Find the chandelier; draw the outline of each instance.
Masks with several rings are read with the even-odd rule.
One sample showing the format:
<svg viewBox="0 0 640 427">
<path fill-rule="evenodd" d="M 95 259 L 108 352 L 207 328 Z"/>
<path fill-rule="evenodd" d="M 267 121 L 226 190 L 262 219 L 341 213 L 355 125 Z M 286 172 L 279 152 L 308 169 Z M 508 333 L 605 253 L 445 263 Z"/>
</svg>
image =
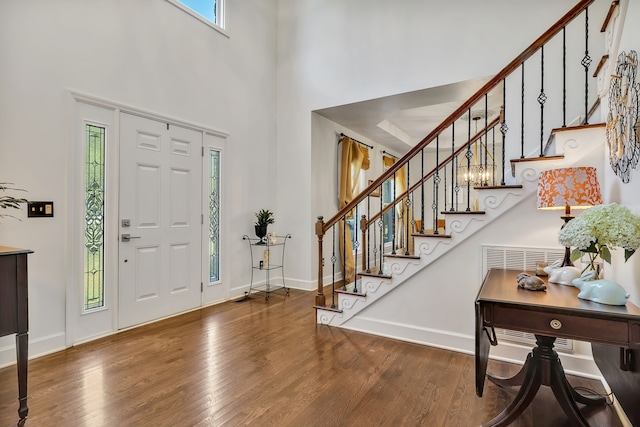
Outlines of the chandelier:
<svg viewBox="0 0 640 427">
<path fill-rule="evenodd" d="M 473 148 L 464 152 L 457 168 L 458 186 L 487 186 L 494 182 L 495 168 L 495 164 L 493 158 L 481 136 L 478 136 L 478 121 L 486 115 L 484 111 L 480 111 L 471 113 L 471 118 L 475 123 L 475 134 L 478 139 L 470 141 Z M 482 161 L 483 157 L 487 159 L 484 164 Z"/>
</svg>

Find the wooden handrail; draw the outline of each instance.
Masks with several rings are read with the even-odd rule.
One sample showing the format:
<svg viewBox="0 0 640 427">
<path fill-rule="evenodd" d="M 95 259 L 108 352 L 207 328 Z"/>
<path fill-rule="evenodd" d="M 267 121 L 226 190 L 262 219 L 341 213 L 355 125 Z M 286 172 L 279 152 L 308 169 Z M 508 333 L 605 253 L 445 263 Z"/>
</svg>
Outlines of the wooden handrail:
<svg viewBox="0 0 640 427">
<path fill-rule="evenodd" d="M 330 219 L 322 224 L 323 235 L 327 231 L 385 181 L 391 177 L 421 150 L 430 143 L 456 120 L 463 116 L 468 110 L 505 79 L 523 63 L 537 52 L 547 42 L 596 0 L 580 0 L 578 3 L 520 54 L 461 105 L 398 161 L 369 185 L 365 190 L 355 197 L 352 201 L 342 208 Z"/>
</svg>

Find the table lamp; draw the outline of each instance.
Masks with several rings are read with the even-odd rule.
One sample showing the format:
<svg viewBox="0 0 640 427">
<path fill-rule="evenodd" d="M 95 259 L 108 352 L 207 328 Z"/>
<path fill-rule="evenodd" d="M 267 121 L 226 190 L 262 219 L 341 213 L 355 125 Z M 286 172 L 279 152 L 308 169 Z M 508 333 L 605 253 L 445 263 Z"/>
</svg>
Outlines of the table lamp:
<svg viewBox="0 0 640 427">
<path fill-rule="evenodd" d="M 563 228 L 572 218 L 571 209 L 584 209 L 603 203 L 595 167 L 572 167 L 550 170 L 541 172 L 539 179 L 537 193 L 537 208 L 543 210 L 564 209 L 565 213 L 561 217 L 564 221 Z M 570 248 L 565 247 L 565 255 L 562 266 L 573 266 L 570 257 Z"/>
</svg>

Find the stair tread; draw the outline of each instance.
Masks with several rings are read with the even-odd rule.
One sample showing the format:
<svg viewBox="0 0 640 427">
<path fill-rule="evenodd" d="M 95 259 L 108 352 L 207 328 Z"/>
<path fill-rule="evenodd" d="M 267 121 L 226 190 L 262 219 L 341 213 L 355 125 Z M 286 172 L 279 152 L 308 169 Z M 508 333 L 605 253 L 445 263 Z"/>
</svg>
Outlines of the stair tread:
<svg viewBox="0 0 640 427">
<path fill-rule="evenodd" d="M 445 238 L 451 238 L 451 235 L 449 234 L 441 233 L 437 234 L 433 233 L 412 233 L 411 235 L 414 237 L 426 237 Z"/>
<path fill-rule="evenodd" d="M 385 254 L 385 257 L 405 258 L 408 259 L 420 259 L 420 256 L 413 255 L 397 254 Z"/>
<path fill-rule="evenodd" d="M 516 185 L 507 185 L 487 186 L 479 186 L 473 188 L 477 190 L 497 189 L 506 189 L 523 188 L 523 186 L 518 184 L 514 184 Z"/>
<path fill-rule="evenodd" d="M 487 212 L 483 211 L 442 211 L 441 214 L 478 214 L 483 215 Z"/>
<path fill-rule="evenodd" d="M 523 158 L 511 159 L 510 161 L 512 164 L 521 162 L 540 161 L 554 160 L 563 159 L 565 155 L 555 155 L 551 156 L 541 156 L 529 158 Z"/>
<path fill-rule="evenodd" d="M 356 274 L 360 276 L 373 277 L 377 277 L 386 279 L 390 279 L 393 277 L 390 275 L 381 274 L 377 273 L 372 273 L 360 272 Z"/>
<path fill-rule="evenodd" d="M 317 310 L 317 309 L 321 309 L 330 311 L 340 313 L 344 312 L 343 311 L 343 310 L 335 308 L 319 306 L 314 306 L 313 308 Z"/>
<path fill-rule="evenodd" d="M 340 289 L 336 289 L 335 292 L 336 293 L 346 294 L 358 296 L 366 297 L 366 294 L 359 292 L 355 292 L 347 290 Z"/>
</svg>

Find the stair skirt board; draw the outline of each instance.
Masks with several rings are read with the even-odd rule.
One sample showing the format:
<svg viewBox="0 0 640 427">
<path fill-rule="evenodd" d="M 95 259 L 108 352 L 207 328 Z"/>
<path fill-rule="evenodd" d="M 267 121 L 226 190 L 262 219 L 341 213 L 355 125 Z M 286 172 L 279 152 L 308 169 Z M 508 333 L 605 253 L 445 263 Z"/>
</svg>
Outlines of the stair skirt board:
<svg viewBox="0 0 640 427">
<path fill-rule="evenodd" d="M 537 262 L 544 262 L 551 265 L 555 260 L 564 258 L 564 248 L 547 248 L 512 246 L 482 245 L 482 263 L 484 275 L 492 268 L 499 268 L 519 270 L 527 270 L 531 271 L 535 270 Z M 497 328 L 495 330 L 497 338 L 501 340 L 531 345 L 535 347 L 536 341 L 534 334 L 517 331 L 508 330 Z M 568 353 L 572 353 L 574 349 L 574 345 L 573 340 L 562 338 L 557 338 L 555 345 L 556 350 Z"/>
</svg>

